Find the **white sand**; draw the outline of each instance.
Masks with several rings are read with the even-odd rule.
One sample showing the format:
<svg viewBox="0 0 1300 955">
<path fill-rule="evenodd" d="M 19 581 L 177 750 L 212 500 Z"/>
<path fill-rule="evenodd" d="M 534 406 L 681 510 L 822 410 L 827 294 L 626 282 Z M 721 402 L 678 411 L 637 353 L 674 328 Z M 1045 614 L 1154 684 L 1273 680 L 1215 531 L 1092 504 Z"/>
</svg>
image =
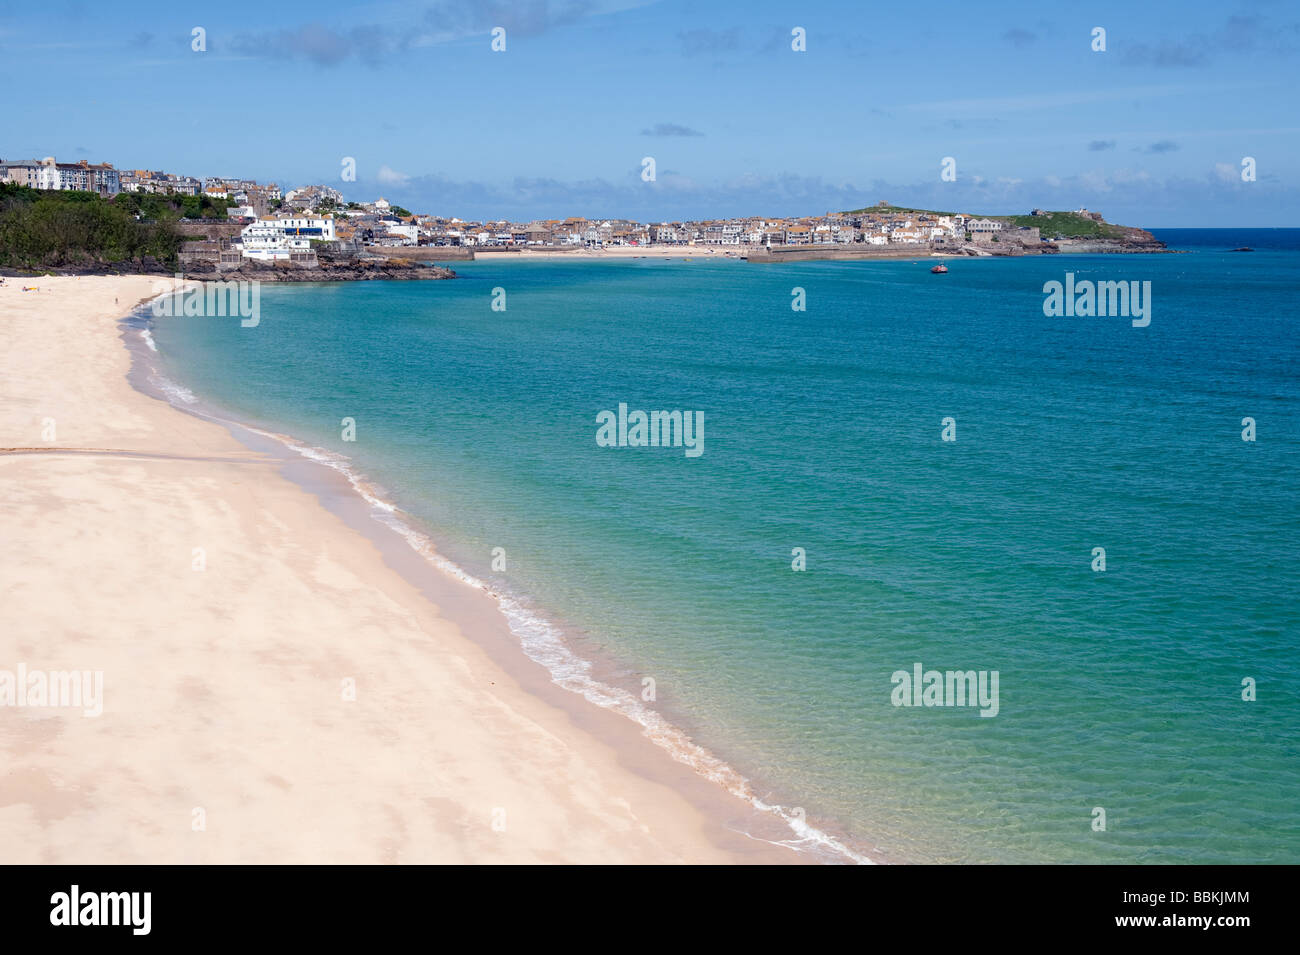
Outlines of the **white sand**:
<svg viewBox="0 0 1300 955">
<path fill-rule="evenodd" d="M 523 247 L 516 250 L 508 250 L 491 247 L 475 248 L 475 258 L 479 260 L 506 261 L 514 259 L 549 260 L 661 258 L 700 260 L 710 258 L 738 258 L 749 253 L 751 246 L 684 246 L 653 245 L 649 246 L 612 246 L 561 251 Z"/>
<path fill-rule="evenodd" d="M 658 759 L 587 732 L 573 714 L 527 689 L 385 561 L 377 547 L 281 474 L 274 460 L 248 450 L 223 429 L 139 393 L 125 380 L 130 362 L 116 319 L 151 292 L 151 277 L 10 279 L 0 290 L 0 501 L 1 669 L 103 671 L 103 714 L 95 719 L 69 708 L 0 707 L 0 863 L 334 862 L 782 862 L 796 854 L 732 834 L 679 784 L 669 784 Z M 747 807 L 718 790 L 719 805 L 739 819 Z M 356 680 L 356 701 L 344 700 L 343 680 Z M 203 548 L 207 569 L 194 570 L 194 548 Z"/>
</svg>

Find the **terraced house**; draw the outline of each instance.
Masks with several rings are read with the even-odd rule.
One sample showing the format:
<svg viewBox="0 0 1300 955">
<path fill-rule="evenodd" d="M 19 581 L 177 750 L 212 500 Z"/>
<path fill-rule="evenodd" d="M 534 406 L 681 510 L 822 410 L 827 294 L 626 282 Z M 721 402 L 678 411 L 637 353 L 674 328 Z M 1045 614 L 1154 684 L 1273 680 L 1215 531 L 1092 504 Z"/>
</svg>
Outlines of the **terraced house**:
<svg viewBox="0 0 1300 955">
<path fill-rule="evenodd" d="M 109 163 L 91 164 L 85 160 L 74 163 L 58 163 L 53 156 L 39 160 L 27 160 L 0 162 L 0 179 L 37 189 L 48 190 L 70 190 L 94 192 L 102 196 L 113 196 L 121 191 L 120 173 Z"/>
</svg>

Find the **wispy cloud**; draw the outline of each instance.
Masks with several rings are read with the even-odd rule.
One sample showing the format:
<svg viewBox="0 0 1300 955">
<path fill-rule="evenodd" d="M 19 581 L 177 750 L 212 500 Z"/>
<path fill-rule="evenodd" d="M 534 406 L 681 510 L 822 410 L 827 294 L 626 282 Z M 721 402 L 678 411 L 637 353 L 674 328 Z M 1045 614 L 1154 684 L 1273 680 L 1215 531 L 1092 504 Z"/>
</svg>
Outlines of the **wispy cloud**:
<svg viewBox="0 0 1300 955">
<path fill-rule="evenodd" d="M 651 127 L 642 130 L 642 135 L 658 137 L 699 137 L 705 134 L 692 128 L 677 124 L 669 123 L 658 123 Z"/>
<path fill-rule="evenodd" d="M 378 65 L 386 56 L 407 46 L 407 40 L 387 29 L 376 25 L 363 25 L 340 31 L 319 23 L 311 23 L 296 28 L 258 34 L 241 33 L 234 36 L 230 44 L 235 52 L 253 56 L 280 58 L 304 59 L 323 67 L 335 66 L 354 56 L 371 66 Z"/>
<path fill-rule="evenodd" d="M 507 30 L 507 36 L 539 36 L 552 30 L 572 24 L 588 16 L 603 12 L 613 5 L 592 0 L 486 0 L 467 2 L 462 0 L 438 0 L 427 8 L 424 17 L 424 26 L 431 35 L 446 37 L 459 37 L 477 33 L 488 34 L 492 28 L 499 26 Z"/>
<path fill-rule="evenodd" d="M 1010 43 L 1017 48 L 1024 48 L 1030 46 L 1037 38 L 1035 33 L 1019 28 L 1012 28 L 1003 34 L 1003 40 Z"/>
<path fill-rule="evenodd" d="M 1194 38 L 1187 41 L 1175 42 L 1165 41 L 1158 44 L 1140 44 L 1124 49 L 1120 58 L 1122 63 L 1129 65 L 1140 65 L 1167 68 L 1171 67 L 1182 68 L 1203 66 L 1209 62 L 1207 46 L 1203 38 Z"/>
<path fill-rule="evenodd" d="M 1162 154 L 1176 151 L 1180 148 L 1179 144 L 1171 140 L 1166 139 L 1154 142 L 1147 146 L 1144 151 L 1149 154 Z"/>
<path fill-rule="evenodd" d="M 1101 151 L 1111 150 L 1115 148 L 1116 144 L 1115 140 L 1092 140 L 1088 145 L 1088 150 L 1096 152 Z"/>
<path fill-rule="evenodd" d="M 1105 89 L 1089 88 L 1051 92 L 1036 92 L 1024 95 L 954 99 L 906 104 L 896 109 L 918 112 L 939 112 L 995 114 L 1061 108 L 1080 104 L 1174 95 L 1187 92 L 1188 87 L 1180 84 L 1163 84 L 1134 87 Z"/>
<path fill-rule="evenodd" d="M 493 0 L 469 3 L 457 0 L 440 0 L 425 8 L 422 18 L 400 23 L 370 23 L 338 28 L 318 21 L 275 31 L 238 33 L 229 45 L 237 53 L 272 58 L 302 59 L 323 67 L 332 67 L 354 59 L 376 67 L 392 56 L 414 48 L 436 45 L 475 35 L 487 37 L 495 27 L 505 28 L 507 41 L 514 37 L 535 37 L 593 15 L 629 6 L 616 0 Z"/>
<path fill-rule="evenodd" d="M 1153 43 L 1141 43 L 1120 48 L 1120 62 L 1126 65 L 1162 68 L 1194 68 L 1208 65 L 1221 53 L 1294 55 L 1300 47 L 1300 24 L 1271 24 L 1259 16 L 1233 15 L 1217 28 L 1207 33 L 1194 33 L 1178 39 L 1166 39 Z"/>
<path fill-rule="evenodd" d="M 683 52 L 689 56 L 695 56 L 735 50 L 739 47 L 741 39 L 741 28 L 732 27 L 725 30 L 697 29 L 679 32 L 677 36 L 681 43 Z"/>
<path fill-rule="evenodd" d="M 944 125 L 954 130 L 984 130 L 993 129 L 1003 125 L 1003 121 L 993 117 L 976 117 L 963 119 L 952 118 L 945 121 Z"/>
</svg>

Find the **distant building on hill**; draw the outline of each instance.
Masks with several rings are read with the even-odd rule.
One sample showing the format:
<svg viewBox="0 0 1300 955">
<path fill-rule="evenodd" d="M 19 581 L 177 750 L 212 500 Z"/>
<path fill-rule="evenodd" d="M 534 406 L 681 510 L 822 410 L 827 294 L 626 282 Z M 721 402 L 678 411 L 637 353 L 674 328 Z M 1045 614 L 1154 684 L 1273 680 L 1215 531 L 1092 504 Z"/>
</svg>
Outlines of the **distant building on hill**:
<svg viewBox="0 0 1300 955">
<path fill-rule="evenodd" d="M 203 187 L 197 179 L 190 177 L 182 177 L 160 171 L 140 170 L 130 170 L 121 172 L 121 190 L 127 192 L 157 194 L 199 195 Z"/>
<path fill-rule="evenodd" d="M 40 160 L 32 159 L 30 160 L 0 160 L 0 182 L 8 182 L 31 188 L 37 188 L 37 175 L 41 165 Z"/>
<path fill-rule="evenodd" d="M 339 191 L 328 186 L 320 185 L 314 185 L 288 191 L 283 196 L 283 200 L 286 205 L 302 209 L 313 209 L 327 201 L 337 205 L 343 205 L 343 196 Z"/>
<path fill-rule="evenodd" d="M 109 163 L 91 164 L 85 160 L 74 163 L 58 163 L 53 156 L 39 160 L 25 160 L 0 162 L 0 181 L 7 181 L 42 190 L 72 190 L 93 192 L 103 196 L 112 196 L 121 191 L 120 173 Z"/>
</svg>

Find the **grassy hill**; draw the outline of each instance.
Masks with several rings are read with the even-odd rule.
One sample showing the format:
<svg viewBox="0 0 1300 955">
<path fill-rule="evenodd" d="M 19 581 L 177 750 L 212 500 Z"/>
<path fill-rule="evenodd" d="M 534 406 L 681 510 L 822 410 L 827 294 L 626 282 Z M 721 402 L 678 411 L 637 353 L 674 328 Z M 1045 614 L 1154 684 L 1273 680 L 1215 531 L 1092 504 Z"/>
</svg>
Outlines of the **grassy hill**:
<svg viewBox="0 0 1300 955">
<path fill-rule="evenodd" d="M 846 211 L 840 214 L 847 215 L 860 215 L 869 213 L 882 214 L 909 213 L 940 215 L 953 215 L 958 213 L 953 212 L 930 210 L 907 207 L 900 207 L 888 204 L 879 204 L 859 209 Z"/>
<path fill-rule="evenodd" d="M 1103 222 L 1099 222 L 1089 217 L 1072 212 L 1049 212 L 1044 215 L 992 216 L 988 218 L 1001 220 L 1019 227 L 1038 227 L 1043 238 L 1122 238 L 1126 231 L 1122 227 Z"/>
<path fill-rule="evenodd" d="M 1036 216 L 1030 215 L 980 215 L 979 217 L 1000 221 L 1018 227 L 1038 227 L 1043 238 L 1121 238 L 1128 232 L 1124 227 L 1094 220 L 1087 216 L 1075 212 L 1055 211 Z M 939 215 L 952 215 L 956 213 L 885 205 L 877 205 L 842 213 L 848 215 L 909 213 Z"/>
</svg>

